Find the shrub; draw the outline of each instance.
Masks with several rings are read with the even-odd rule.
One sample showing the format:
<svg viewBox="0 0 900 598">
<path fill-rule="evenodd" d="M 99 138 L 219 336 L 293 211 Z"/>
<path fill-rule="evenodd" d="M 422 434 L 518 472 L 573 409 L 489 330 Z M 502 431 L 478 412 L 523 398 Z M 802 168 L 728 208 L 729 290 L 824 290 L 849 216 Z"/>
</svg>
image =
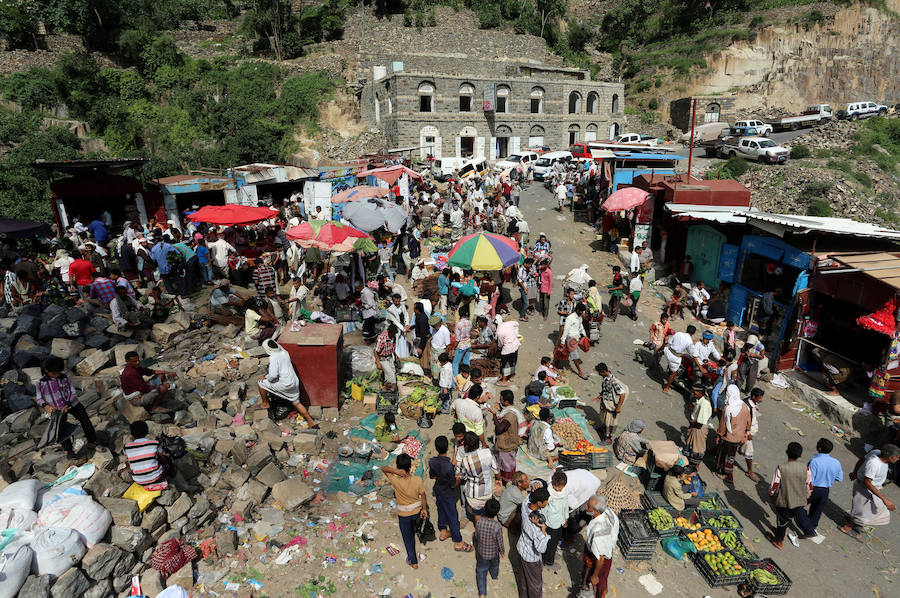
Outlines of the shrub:
<svg viewBox="0 0 900 598">
<path fill-rule="evenodd" d="M 791 149 L 790 155 L 792 159 L 800 159 L 807 158 L 811 156 L 811 152 L 808 146 L 801 144 L 796 144 Z"/>
<path fill-rule="evenodd" d="M 830 183 L 819 182 L 806 184 L 798 196 L 799 203 L 809 203 L 807 210 L 807 215 L 823 217 L 829 217 L 833 215 L 833 211 L 826 196 L 831 187 Z"/>
<path fill-rule="evenodd" d="M 813 10 L 804 17 L 804 22 L 808 27 L 816 24 L 820 24 L 824 23 L 825 19 L 823 13 L 818 10 Z"/>
<path fill-rule="evenodd" d="M 654 97 L 649 100 L 648 104 L 648 108 L 651 110 L 657 110 L 659 106 L 659 104 L 658 99 Z"/>
<path fill-rule="evenodd" d="M 765 18 L 760 15 L 757 15 L 752 18 L 747 27 L 754 28 L 758 28 L 762 26 L 765 22 Z"/>
<path fill-rule="evenodd" d="M 300 34 L 292 31 L 285 34 L 282 38 L 281 43 L 282 55 L 284 59 L 292 59 L 302 56 L 304 52 L 304 41 Z"/>
<path fill-rule="evenodd" d="M 806 215 L 817 217 L 829 217 L 833 216 L 833 211 L 827 199 L 816 199 L 812 201 L 807 209 Z"/>
<path fill-rule="evenodd" d="M 871 188 L 873 186 L 873 182 L 871 178 L 868 174 L 861 172 L 852 172 L 851 175 L 854 179 L 862 185 L 867 188 Z"/>
<path fill-rule="evenodd" d="M 735 156 L 727 160 L 724 167 L 731 175 L 731 178 L 737 178 L 746 173 L 749 169 L 749 164 L 745 159 Z"/>
</svg>

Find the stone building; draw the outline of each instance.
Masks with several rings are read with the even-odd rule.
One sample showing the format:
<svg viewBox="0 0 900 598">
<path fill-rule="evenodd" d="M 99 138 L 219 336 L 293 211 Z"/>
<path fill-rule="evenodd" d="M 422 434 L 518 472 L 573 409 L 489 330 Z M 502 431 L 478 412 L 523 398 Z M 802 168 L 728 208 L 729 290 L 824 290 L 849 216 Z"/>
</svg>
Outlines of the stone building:
<svg viewBox="0 0 900 598">
<path fill-rule="evenodd" d="M 361 112 L 368 125 L 383 128 L 391 147 L 418 147 L 419 157 L 475 157 L 495 160 L 529 147 L 548 146 L 555 150 L 568 148 L 572 143 L 608 138 L 620 132 L 624 122 L 624 87 L 622 83 L 592 81 L 588 71 L 542 64 L 524 64 L 500 60 L 478 60 L 409 56 L 409 60 L 397 61 L 385 65 L 371 64 L 371 76 L 360 96 Z"/>
<path fill-rule="evenodd" d="M 684 132 L 688 132 L 691 128 L 692 106 L 693 100 L 697 100 L 695 120 L 695 125 L 720 122 L 732 124 L 740 118 L 735 105 L 735 98 L 730 96 L 716 95 L 708 95 L 706 96 L 695 96 L 682 98 L 672 101 L 669 108 L 670 122 Z"/>
</svg>

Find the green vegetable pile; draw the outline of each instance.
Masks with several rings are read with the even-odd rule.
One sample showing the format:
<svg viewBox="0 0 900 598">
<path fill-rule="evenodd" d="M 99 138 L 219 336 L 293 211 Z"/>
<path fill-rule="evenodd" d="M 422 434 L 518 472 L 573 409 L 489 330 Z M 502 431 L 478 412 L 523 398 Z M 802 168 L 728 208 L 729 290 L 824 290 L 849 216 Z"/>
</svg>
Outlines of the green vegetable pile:
<svg viewBox="0 0 900 598">
<path fill-rule="evenodd" d="M 729 515 L 719 515 L 721 516 L 714 517 L 708 520 L 708 524 L 712 527 L 722 529 L 737 529 L 740 525 L 736 518 Z"/>
<path fill-rule="evenodd" d="M 699 509 L 704 510 L 716 510 L 720 508 L 718 504 L 717 499 L 714 497 L 709 499 L 700 501 L 699 505 Z"/>
<path fill-rule="evenodd" d="M 576 396 L 574 390 L 569 386 L 564 386 L 559 388 L 556 392 L 557 395 L 564 398 L 573 398 Z"/>
<path fill-rule="evenodd" d="M 750 558 L 753 556 L 743 545 L 738 538 L 736 533 L 733 531 L 725 531 L 718 534 L 723 545 L 731 550 L 737 556 L 745 558 Z"/>
<path fill-rule="evenodd" d="M 758 583 L 764 585 L 776 585 L 780 583 L 779 578 L 772 573 L 764 569 L 758 568 L 750 572 L 749 577 Z"/>
<path fill-rule="evenodd" d="M 673 519 L 669 512 L 662 508 L 657 508 L 648 512 L 648 519 L 653 528 L 658 531 L 665 531 L 673 528 L 675 524 Z"/>
</svg>

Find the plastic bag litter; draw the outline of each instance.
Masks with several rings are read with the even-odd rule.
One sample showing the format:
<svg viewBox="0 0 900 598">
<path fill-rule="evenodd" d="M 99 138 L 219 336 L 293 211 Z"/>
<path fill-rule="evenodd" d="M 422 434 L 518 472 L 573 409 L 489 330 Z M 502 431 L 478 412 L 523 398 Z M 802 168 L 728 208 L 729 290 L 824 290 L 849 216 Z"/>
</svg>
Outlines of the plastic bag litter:
<svg viewBox="0 0 900 598">
<path fill-rule="evenodd" d="M 15 482 L 0 491 L 0 507 L 28 510 L 34 510 L 38 492 L 45 485 L 40 480 L 34 479 L 28 479 Z"/>
<path fill-rule="evenodd" d="M 664 551 L 665 552 L 678 560 L 682 560 L 687 553 L 696 551 L 693 543 L 674 537 L 672 538 L 666 538 L 661 541 L 661 545 Z"/>
<path fill-rule="evenodd" d="M 0 598 L 15 598 L 30 572 L 33 558 L 33 551 L 28 545 L 21 545 L 13 552 L 5 552 L 0 555 Z"/>
<path fill-rule="evenodd" d="M 400 373 L 404 374 L 420 376 L 424 376 L 425 374 L 423 369 L 421 365 L 417 363 L 409 361 L 405 361 L 407 362 L 402 362 L 400 369 Z"/>
<path fill-rule="evenodd" d="M 35 555 L 32 565 L 32 572 L 39 575 L 48 574 L 56 578 L 71 567 L 79 563 L 87 550 L 78 532 L 72 529 L 48 527 L 40 530 L 36 533 L 31 543 Z"/>
<path fill-rule="evenodd" d="M 57 496 L 53 502 L 44 505 L 38 514 L 37 524 L 43 527 L 54 527 L 69 528 L 79 533 L 88 549 L 101 541 L 112 523 L 112 517 L 108 510 L 94 500 L 88 495 L 74 489 L 70 489 Z"/>
<path fill-rule="evenodd" d="M 349 347 L 345 350 L 345 359 L 349 365 L 351 374 L 350 377 L 354 378 L 367 375 L 376 370 L 376 364 L 373 350 L 369 346 L 354 345 Z"/>
</svg>

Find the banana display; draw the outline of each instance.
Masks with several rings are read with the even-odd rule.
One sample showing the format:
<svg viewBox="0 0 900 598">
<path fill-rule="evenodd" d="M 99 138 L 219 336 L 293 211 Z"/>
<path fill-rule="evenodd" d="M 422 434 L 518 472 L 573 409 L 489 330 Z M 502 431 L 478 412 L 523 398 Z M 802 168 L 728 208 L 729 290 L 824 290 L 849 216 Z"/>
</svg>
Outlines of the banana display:
<svg viewBox="0 0 900 598">
<path fill-rule="evenodd" d="M 674 520 L 670 513 L 662 508 L 657 508 L 648 512 L 648 518 L 651 525 L 656 531 L 665 531 L 671 529 L 675 526 Z"/>
<path fill-rule="evenodd" d="M 699 505 L 699 509 L 704 510 L 717 510 L 721 508 L 718 503 L 717 499 L 714 497 L 700 501 Z"/>
<path fill-rule="evenodd" d="M 771 572 L 761 568 L 757 568 L 750 572 L 749 577 L 753 580 L 762 585 L 776 585 L 780 583 L 780 579 Z"/>
<path fill-rule="evenodd" d="M 736 518 L 729 515 L 719 515 L 708 520 L 708 524 L 714 528 L 725 529 L 737 529 L 740 525 Z"/>
<path fill-rule="evenodd" d="M 751 558 L 752 556 L 750 552 L 745 548 L 738 538 L 736 532 L 732 531 L 723 531 L 718 534 L 720 540 L 722 544 L 733 552 L 736 556 L 746 558 Z"/>
</svg>

